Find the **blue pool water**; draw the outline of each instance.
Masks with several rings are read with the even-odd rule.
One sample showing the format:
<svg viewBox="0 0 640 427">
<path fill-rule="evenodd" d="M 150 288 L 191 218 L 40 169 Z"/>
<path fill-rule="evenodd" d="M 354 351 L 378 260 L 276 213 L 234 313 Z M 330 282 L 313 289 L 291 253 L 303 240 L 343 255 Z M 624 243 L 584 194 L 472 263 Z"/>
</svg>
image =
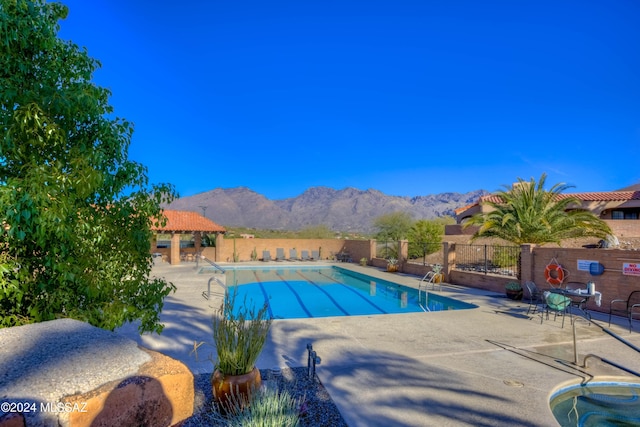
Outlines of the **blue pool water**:
<svg viewBox="0 0 640 427">
<path fill-rule="evenodd" d="M 275 319 L 312 318 L 319 317 L 390 314 L 420 312 L 424 311 L 419 304 L 417 290 L 391 282 L 368 276 L 364 274 L 333 266 L 321 267 L 298 267 L 231 268 L 226 271 L 226 283 L 232 293 L 236 287 L 239 301 L 245 299 L 260 307 L 268 300 L 270 316 Z M 431 293 L 422 292 L 421 303 L 431 311 L 453 310 L 474 308 L 477 306 Z"/>
<path fill-rule="evenodd" d="M 564 427 L 575 426 L 586 427 L 591 426 L 595 427 L 608 426 L 640 426 L 640 384 L 636 383 L 608 382 L 591 382 L 583 385 L 579 384 L 563 388 L 557 391 L 552 395 L 550 403 L 552 411 L 560 426 Z"/>
</svg>

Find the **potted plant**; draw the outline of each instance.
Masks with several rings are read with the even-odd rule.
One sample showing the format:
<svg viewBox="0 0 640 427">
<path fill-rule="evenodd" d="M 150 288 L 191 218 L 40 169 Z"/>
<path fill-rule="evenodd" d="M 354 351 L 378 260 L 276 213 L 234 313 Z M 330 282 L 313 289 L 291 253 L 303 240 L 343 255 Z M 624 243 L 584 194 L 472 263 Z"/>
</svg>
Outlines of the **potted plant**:
<svg viewBox="0 0 640 427">
<path fill-rule="evenodd" d="M 432 266 L 432 270 L 434 274 L 433 282 L 436 283 L 440 283 L 444 281 L 444 276 L 442 273 L 442 268 L 443 268 L 441 264 L 433 264 Z"/>
<path fill-rule="evenodd" d="M 505 285 L 506 295 L 507 297 L 513 300 L 521 300 L 523 297 L 523 289 L 520 284 L 519 282 L 511 281 L 513 282 L 509 282 Z"/>
<path fill-rule="evenodd" d="M 364 257 L 360 259 L 360 265 L 362 266 L 366 266 L 368 262 L 368 259 L 365 257 Z"/>
<path fill-rule="evenodd" d="M 249 402 L 251 394 L 259 388 L 261 384 L 260 371 L 256 368 L 255 364 L 264 347 L 272 320 L 268 315 L 268 304 L 265 302 L 261 309 L 256 311 L 253 305 L 248 306 L 245 298 L 243 305 L 236 307 L 237 291 L 232 293 L 227 292 L 222 304 L 213 320 L 213 338 L 216 347 L 217 359 L 212 377 L 212 387 L 214 399 L 222 413 L 231 409 L 234 402 Z"/>
<path fill-rule="evenodd" d="M 398 260 L 395 258 L 390 258 L 386 261 L 388 261 L 387 266 L 387 272 L 397 272 L 398 270 Z"/>
</svg>

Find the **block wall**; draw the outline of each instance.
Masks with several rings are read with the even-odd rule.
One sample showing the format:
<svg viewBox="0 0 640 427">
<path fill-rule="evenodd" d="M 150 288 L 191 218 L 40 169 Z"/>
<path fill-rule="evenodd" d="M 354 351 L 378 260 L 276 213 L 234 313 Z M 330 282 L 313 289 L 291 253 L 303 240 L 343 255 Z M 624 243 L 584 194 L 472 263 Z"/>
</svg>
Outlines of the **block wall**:
<svg viewBox="0 0 640 427">
<path fill-rule="evenodd" d="M 372 249 L 376 246 L 369 240 L 318 239 L 222 239 L 217 249 L 217 262 L 234 262 L 234 252 L 238 262 L 251 261 L 251 253 L 255 250 L 258 260 L 263 259 L 263 251 L 270 251 L 271 258 L 275 259 L 278 248 L 283 248 L 285 255 L 285 259 L 289 257 L 291 249 L 296 249 L 298 259 L 304 249 L 311 255 L 312 251 L 319 251 L 321 259 L 326 260 L 333 259 L 334 254 L 344 252 L 348 253 L 356 264 L 362 258 L 372 259 Z"/>
</svg>

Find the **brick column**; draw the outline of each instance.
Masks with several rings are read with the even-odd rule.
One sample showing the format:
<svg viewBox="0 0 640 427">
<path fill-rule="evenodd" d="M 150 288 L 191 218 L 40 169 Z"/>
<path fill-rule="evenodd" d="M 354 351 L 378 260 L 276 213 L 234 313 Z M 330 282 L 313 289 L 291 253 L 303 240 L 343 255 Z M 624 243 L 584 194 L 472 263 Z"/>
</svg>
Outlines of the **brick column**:
<svg viewBox="0 0 640 427">
<path fill-rule="evenodd" d="M 202 236 L 202 232 L 194 232 L 194 244 L 196 253 L 200 252 L 201 250 Z"/>
<path fill-rule="evenodd" d="M 408 259 L 408 241 L 406 240 L 399 240 L 398 243 L 398 258 L 399 270 L 402 271 L 404 266 Z"/>
<path fill-rule="evenodd" d="M 530 244 L 523 244 L 520 246 L 521 250 L 520 279 L 520 282 L 523 286 L 526 281 L 533 281 L 533 250 L 536 245 Z"/>
<path fill-rule="evenodd" d="M 172 233 L 171 242 L 170 261 L 171 265 L 179 265 L 181 260 L 180 259 L 180 239 L 181 233 Z"/>
<path fill-rule="evenodd" d="M 369 254 L 367 257 L 370 263 L 376 256 L 377 242 L 376 240 L 369 240 Z"/>
<path fill-rule="evenodd" d="M 215 250 L 215 257 L 214 262 L 219 262 L 219 257 L 220 259 L 222 252 L 223 254 L 224 242 L 224 234 L 222 233 L 218 233 L 216 234 L 215 245 L 216 245 Z"/>
<path fill-rule="evenodd" d="M 443 242 L 443 267 L 442 272 L 445 276 L 444 280 L 447 281 L 450 275 L 452 269 L 456 262 L 455 251 L 455 242 Z"/>
</svg>

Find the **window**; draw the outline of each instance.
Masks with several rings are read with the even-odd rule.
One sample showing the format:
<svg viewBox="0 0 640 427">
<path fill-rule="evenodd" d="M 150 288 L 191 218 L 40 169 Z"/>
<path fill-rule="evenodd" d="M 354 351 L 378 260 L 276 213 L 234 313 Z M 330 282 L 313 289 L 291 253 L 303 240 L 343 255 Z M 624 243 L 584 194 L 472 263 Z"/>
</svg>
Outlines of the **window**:
<svg viewBox="0 0 640 427">
<path fill-rule="evenodd" d="M 611 218 L 615 220 L 635 220 L 639 219 L 640 215 L 639 216 L 640 210 L 640 209 L 627 209 L 625 210 L 613 210 L 611 213 Z"/>
</svg>

